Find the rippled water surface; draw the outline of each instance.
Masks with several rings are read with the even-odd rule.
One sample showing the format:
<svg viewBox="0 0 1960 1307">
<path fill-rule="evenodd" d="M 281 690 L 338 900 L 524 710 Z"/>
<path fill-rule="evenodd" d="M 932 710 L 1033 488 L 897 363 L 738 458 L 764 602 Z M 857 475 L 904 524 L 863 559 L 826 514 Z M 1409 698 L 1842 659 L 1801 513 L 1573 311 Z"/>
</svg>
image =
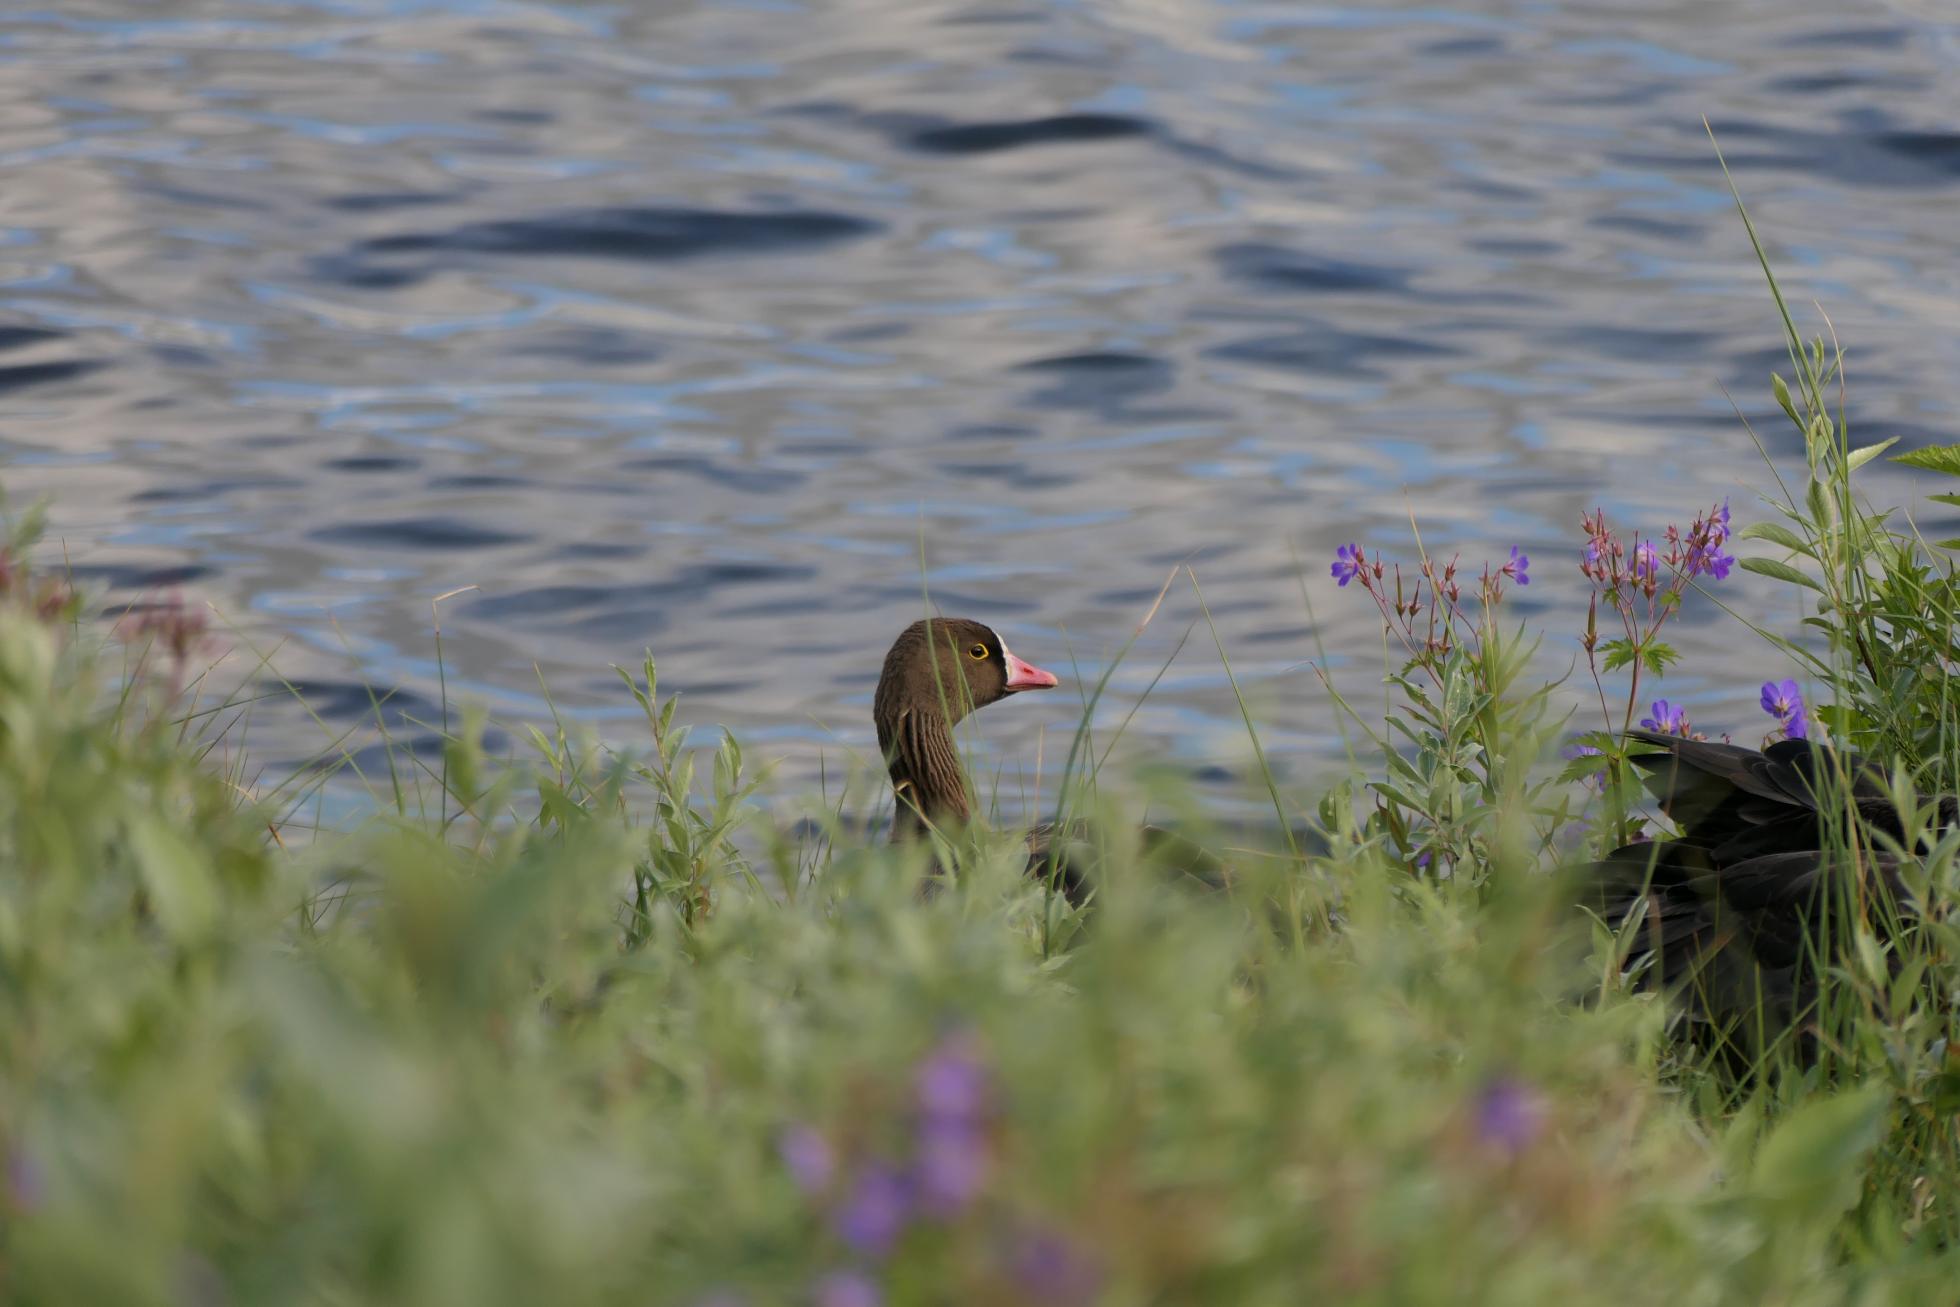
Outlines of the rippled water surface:
<svg viewBox="0 0 1960 1307">
<path fill-rule="evenodd" d="M 556 705 L 624 737 L 636 712 L 608 668 L 652 647 L 693 719 L 732 724 L 799 778 L 870 742 L 868 696 L 885 643 L 924 603 L 994 622 L 1021 655 L 1075 678 L 1092 676 L 1187 561 L 1282 762 L 1299 772 L 1338 746 L 1310 661 L 1323 643 L 1345 688 L 1370 700 L 1381 644 L 1371 608 L 1326 578 L 1333 547 L 1353 538 L 1405 553 L 1412 510 L 1433 547 L 1533 555 L 1533 586 L 1510 601 L 1548 630 L 1548 668 L 1563 667 L 1584 612 L 1573 556 L 1583 509 L 1656 526 L 1728 494 L 1748 520 L 1763 470 L 1724 387 L 1786 462 L 1795 454 L 1766 397 L 1780 332 L 1701 123 L 1711 120 L 1796 301 L 1821 301 L 1850 351 L 1850 416 L 1860 438 L 1960 441 L 1951 380 L 1960 367 L 1960 14 L 1932 0 L 1303 5 L 1156 0 L 712 0 L 706 3 L 62 2 L 0 17 L 0 451 L 11 496 L 54 495 L 53 541 L 118 606 L 174 585 L 224 611 L 237 649 L 269 647 L 333 730 L 359 719 L 373 682 L 412 717 L 434 711 L 433 596 L 474 584 L 442 609 L 449 688 L 519 722 Z M 1243 731 L 1209 631 L 1200 624 L 1125 739 L 1219 777 L 1243 763 Z M 1703 605 L 1683 619 L 1686 664 L 1667 684 L 1715 729 L 1749 722 L 1766 652 Z M 988 712 L 986 746 L 1015 766 L 1053 765 L 1076 705 L 1054 695 Z M 1181 580 L 1111 688 L 1125 712 L 1200 612 Z M 270 766 L 320 748 L 323 727 L 290 708 L 262 705 L 250 738 Z M 1793 602 L 1765 579 L 1737 574 L 1729 599 L 1754 618 L 1793 623 Z M 1874 492 L 1903 500 L 1925 489 L 1892 470 Z"/>
</svg>

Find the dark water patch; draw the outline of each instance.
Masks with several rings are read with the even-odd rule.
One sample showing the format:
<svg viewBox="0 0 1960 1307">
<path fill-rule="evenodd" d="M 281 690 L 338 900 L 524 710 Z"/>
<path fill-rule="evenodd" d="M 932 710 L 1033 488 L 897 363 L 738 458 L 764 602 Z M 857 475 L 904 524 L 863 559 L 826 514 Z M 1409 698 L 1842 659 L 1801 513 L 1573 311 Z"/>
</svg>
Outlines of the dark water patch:
<svg viewBox="0 0 1960 1307">
<path fill-rule="evenodd" d="M 1004 8 L 972 10 L 950 16 L 941 21 L 948 26 L 1008 25 L 1040 23 L 1048 17 L 1047 11 L 1039 8 Z"/>
<path fill-rule="evenodd" d="M 1308 625 L 1294 625 L 1282 627 L 1258 630 L 1239 638 L 1249 644 L 1289 643 L 1308 640 L 1315 634 L 1315 627 Z"/>
<path fill-rule="evenodd" d="M 307 538 L 316 542 L 368 548 L 399 548 L 420 550 L 475 549 L 522 543 L 532 538 L 528 534 L 506 531 L 446 517 L 424 517 L 380 521 L 342 523 L 308 532 Z"/>
<path fill-rule="evenodd" d="M 519 126 L 545 126 L 557 122 L 557 115 L 547 110 L 511 108 L 496 108 L 475 111 L 472 115 L 476 120 Z"/>
<path fill-rule="evenodd" d="M 615 585 L 546 585 L 503 593 L 485 594 L 469 603 L 467 611 L 472 620 L 502 622 L 546 618 L 557 620 L 575 614 L 586 613 L 577 626 L 587 632 L 651 629 L 650 621 L 664 627 L 666 616 L 679 601 L 706 601 L 730 588 L 770 584 L 789 585 L 810 582 L 819 574 L 816 567 L 768 562 L 723 560 L 685 566 L 664 579 Z"/>
<path fill-rule="evenodd" d="M 1012 615 L 1037 613 L 1042 607 L 1038 599 L 1024 599 L 991 593 L 982 595 L 935 583 L 931 590 L 931 601 L 936 611 L 950 615 L 1007 614 Z M 919 614 L 920 590 L 915 578 L 909 583 L 860 587 L 864 604 L 870 607 L 908 612 L 915 617 Z M 876 680 L 878 669 L 874 653 L 858 679 Z M 841 602 L 833 606 L 842 611 L 848 606 Z"/>
<path fill-rule="evenodd" d="M 1726 120 L 1712 125 L 1732 171 L 1775 170 L 1826 177 L 1847 185 L 1900 189 L 1944 188 L 1960 182 L 1960 132 L 1897 127 L 1880 114 L 1867 113 L 1837 132 L 1808 130 L 1749 120 Z M 1718 171 L 1721 165 L 1709 149 L 1693 149 L 1677 155 L 1626 152 L 1613 154 L 1614 162 L 1644 169 Z"/>
<path fill-rule="evenodd" d="M 0 367 L 0 393 L 71 380 L 106 367 L 107 363 L 97 360 L 69 360 Z"/>
<path fill-rule="evenodd" d="M 360 455 L 323 460 L 322 467 L 331 470 L 362 474 L 406 471 L 418 469 L 421 465 L 419 459 L 396 455 Z"/>
<path fill-rule="evenodd" d="M 1244 544 L 1234 541 L 1222 541 L 1196 547 L 1185 545 L 1143 554 L 1143 561 L 1155 566 L 1207 564 L 1229 558 L 1243 552 Z"/>
<path fill-rule="evenodd" d="M 1240 176 L 1261 181 L 1298 183 L 1308 180 L 1313 174 L 1298 168 L 1287 167 L 1247 158 L 1212 142 L 1172 137 L 1166 137 L 1164 142 L 1173 152 L 1194 163 L 1231 172 Z"/>
<path fill-rule="evenodd" d="M 421 774 L 421 765 L 437 766 L 448 748 L 448 741 L 441 734 L 423 731 L 409 736 L 397 736 L 370 744 L 347 755 L 336 753 L 288 766 L 295 771 L 330 769 L 336 767 L 350 767 L 364 777 L 386 779 L 392 761 L 398 768 L 412 764 L 417 774 Z M 487 755 L 500 756 L 511 750 L 511 737 L 501 729 L 488 728 L 482 734 L 478 743 Z"/>
<path fill-rule="evenodd" d="M 36 327 L 0 325 L 0 351 L 8 351 L 66 338 L 67 333 Z"/>
<path fill-rule="evenodd" d="M 609 608 L 579 619 L 566 622 L 563 629 L 573 636 L 601 643 L 629 641 L 644 644 L 669 629 L 677 615 L 670 599 L 653 605 L 625 605 Z"/>
<path fill-rule="evenodd" d="M 1469 59 L 1505 54 L 1506 48 L 1505 39 L 1494 36 L 1472 36 L 1451 38 L 1428 43 L 1420 47 L 1421 53 L 1441 59 Z"/>
<path fill-rule="evenodd" d="M 416 285 L 426 278 L 429 271 L 405 268 L 388 268 L 359 263 L 342 256 L 315 259 L 312 264 L 314 276 L 353 289 L 382 291 L 403 289 Z"/>
<path fill-rule="evenodd" d="M 1633 327 L 1593 323 L 1574 325 L 1539 333 L 1538 340 L 1549 349 L 1557 349 L 1576 340 L 1604 355 L 1646 361 L 1678 361 L 1685 358 L 1700 359 L 1708 357 L 1723 340 L 1717 333 Z"/>
<path fill-rule="evenodd" d="M 727 620 L 826 613 L 834 606 L 834 597 L 825 591 L 803 589 L 755 603 L 721 606 L 717 608 L 717 617 Z"/>
<path fill-rule="evenodd" d="M 1562 242 L 1540 239 L 1509 237 L 1476 238 L 1467 244 L 1478 251 L 1506 257 L 1532 258 L 1553 256 L 1564 252 L 1568 247 Z"/>
<path fill-rule="evenodd" d="M 1135 400 L 1170 390 L 1174 381 L 1174 370 L 1168 362 L 1151 356 L 1112 351 L 1095 351 L 1036 360 L 1016 365 L 1015 371 L 1053 377 L 1053 383 L 1029 395 L 1029 404 L 1072 410 L 1109 411 L 1123 408 Z"/>
<path fill-rule="evenodd" d="M 697 478 L 737 490 L 759 493 L 786 491 L 803 485 L 807 478 L 802 473 L 776 468 L 730 466 L 696 455 L 658 455 L 629 460 L 620 465 L 621 470 L 679 474 Z"/>
<path fill-rule="evenodd" d="M 1882 73 L 1845 70 L 1828 73 L 1800 74 L 1776 78 L 1766 83 L 1766 89 L 1775 94 L 1799 96 L 1820 96 L 1848 90 L 1865 90 L 1891 83 L 1895 78 Z"/>
<path fill-rule="evenodd" d="M 303 486 L 303 482 L 291 478 L 277 477 L 253 477 L 220 480 L 172 486 L 157 486 L 135 493 L 129 497 L 129 502 L 157 504 L 208 501 L 240 490 L 291 489 Z"/>
<path fill-rule="evenodd" d="M 648 546 L 643 541 L 586 541 L 568 543 L 552 551 L 552 557 L 568 560 L 620 560 L 642 557 L 647 551 Z"/>
<path fill-rule="evenodd" d="M 1159 128 L 1150 120 L 1130 115 L 1085 112 L 1021 119 L 915 127 L 899 135 L 902 145 L 924 153 L 957 156 L 977 155 L 1044 145 L 1118 140 L 1154 136 Z"/>
<path fill-rule="evenodd" d="M 409 208 L 426 207 L 452 202 L 459 197 L 450 193 L 397 191 L 393 192 L 362 192 L 330 197 L 323 201 L 325 207 L 351 213 L 388 212 Z"/>
<path fill-rule="evenodd" d="M 1783 37 L 1777 44 L 1787 48 L 1825 48 L 1834 50 L 1854 48 L 1888 51 L 1903 47 L 1913 38 L 1909 29 L 1892 27 L 1888 28 L 1858 28 L 1805 32 Z"/>
<path fill-rule="evenodd" d="M 558 615 L 617 600 L 631 593 L 639 587 L 579 585 L 554 585 L 536 587 L 507 594 L 489 595 L 470 603 L 469 614 L 473 619 L 498 621 Z"/>
<path fill-rule="evenodd" d="M 651 364 L 658 361 L 665 352 L 642 335 L 610 328 L 563 329 L 541 340 L 524 341 L 521 352 L 525 355 L 568 359 L 580 363 L 607 366 Z"/>
<path fill-rule="evenodd" d="M 1239 243 L 1218 248 L 1213 256 L 1228 277 L 1278 291 L 1320 293 L 1350 292 L 1371 293 L 1407 293 L 1410 274 L 1409 270 L 1330 257 L 1265 243 Z"/>
<path fill-rule="evenodd" d="M 995 481 L 1015 489 L 1032 490 L 1063 486 L 1077 482 L 1081 478 L 1073 472 L 1053 471 L 1041 471 L 1021 462 L 948 462 L 937 465 L 940 471 L 950 476 L 986 481 Z"/>
<path fill-rule="evenodd" d="M 262 681 L 259 686 L 262 693 L 277 695 L 290 693 L 322 720 L 340 722 L 378 719 L 391 726 L 418 723 L 425 725 L 441 721 L 441 705 L 404 687 L 385 689 L 353 681 L 317 679 L 297 679 L 290 682 Z"/>
<path fill-rule="evenodd" d="M 1034 428 L 1019 424 L 977 423 L 957 426 L 946 431 L 946 438 L 953 440 L 1021 440 L 1030 438 L 1038 434 Z"/>
<path fill-rule="evenodd" d="M 1287 371 L 1329 374 L 1349 373 L 1374 377 L 1382 374 L 1372 363 L 1383 360 L 1455 357 L 1462 352 L 1454 347 L 1415 337 L 1346 332 L 1325 325 L 1284 334 L 1257 337 L 1213 347 L 1205 351 L 1207 357 Z"/>
<path fill-rule="evenodd" d="M 1520 204 L 1533 202 L 1539 198 L 1539 193 L 1528 187 L 1497 181 L 1482 177 L 1454 177 L 1447 183 L 1452 190 L 1479 198 L 1503 203 Z M 1645 103 L 1646 96 L 1634 96 L 1630 103 Z M 1598 101 L 1588 100 L 1589 105 Z"/>
<path fill-rule="evenodd" d="M 65 570 L 75 582 L 100 583 L 113 590 L 145 590 L 184 585 L 212 575 L 215 569 L 203 564 L 184 564 L 160 567 L 108 564 L 75 564 Z M 126 610 L 118 606 L 111 615 L 119 614 Z"/>
<path fill-rule="evenodd" d="M 815 249 L 867 236 L 883 229 L 878 222 L 847 214 L 815 210 L 751 211 L 655 206 L 623 206 L 566 210 L 539 217 L 468 223 L 443 232 L 413 233 L 380 237 L 357 243 L 345 258 L 358 268 L 370 257 L 398 254 L 459 252 L 528 257 L 574 257 L 655 261 L 668 261 L 722 254 L 758 254 Z"/>
<path fill-rule="evenodd" d="M 215 211 L 228 211 L 240 213 L 265 213 L 270 206 L 261 200 L 249 196 L 221 192 L 169 182 L 157 181 L 154 173 L 146 173 L 138 189 L 147 199 L 163 203 L 182 206 L 204 213 Z"/>
<path fill-rule="evenodd" d="M 1588 225 L 1596 229 L 1623 232 L 1633 235 L 1668 241 L 1686 241 L 1700 237 L 1704 232 L 1703 225 L 1683 220 L 1671 220 L 1637 214 L 1601 214 L 1588 219 Z"/>
<path fill-rule="evenodd" d="M 443 475 L 430 478 L 424 483 L 427 489 L 435 491 L 457 491 L 498 490 L 518 488 L 533 488 L 537 486 L 536 480 L 505 474 L 482 473 Z"/>
<path fill-rule="evenodd" d="M 1096 592 L 1093 597 L 1096 604 L 1122 608 L 1151 604 L 1156 601 L 1162 591 L 1156 586 L 1111 589 Z"/>
</svg>

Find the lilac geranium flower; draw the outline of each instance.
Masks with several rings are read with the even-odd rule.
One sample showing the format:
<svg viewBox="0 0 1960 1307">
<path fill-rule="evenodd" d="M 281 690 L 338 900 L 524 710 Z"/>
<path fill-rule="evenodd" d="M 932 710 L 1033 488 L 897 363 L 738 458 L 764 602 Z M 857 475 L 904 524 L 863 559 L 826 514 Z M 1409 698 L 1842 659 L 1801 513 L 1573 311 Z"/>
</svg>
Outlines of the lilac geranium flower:
<svg viewBox="0 0 1960 1307">
<path fill-rule="evenodd" d="M 969 1035 L 954 1035 L 942 1041 L 919 1065 L 915 1074 L 915 1090 L 919 1113 L 915 1175 L 921 1204 L 935 1216 L 950 1217 L 973 1200 L 985 1183 L 992 1163 L 986 1121 L 990 1092 L 988 1074 L 975 1040 Z"/>
<path fill-rule="evenodd" d="M 1523 586 L 1529 585 L 1528 569 L 1530 560 L 1517 545 L 1510 548 L 1510 560 L 1500 570 L 1515 581 L 1516 585 Z"/>
<path fill-rule="evenodd" d="M 1645 729 L 1659 733 L 1686 737 L 1691 733 L 1685 706 L 1672 705 L 1667 699 L 1658 699 L 1652 703 L 1652 715 L 1641 720 L 1640 725 Z"/>
<path fill-rule="evenodd" d="M 1543 1111 L 1540 1099 L 1531 1087 L 1511 1077 L 1498 1077 L 1486 1084 L 1476 1100 L 1475 1119 L 1478 1134 L 1484 1141 L 1510 1153 L 1521 1152 L 1535 1140 L 1541 1128 Z"/>
<path fill-rule="evenodd" d="M 884 1300 L 882 1292 L 876 1283 L 861 1271 L 846 1269 L 831 1272 L 823 1277 L 816 1286 L 814 1297 L 817 1307 L 880 1307 Z"/>
<path fill-rule="evenodd" d="M 1786 679 L 1780 682 L 1766 682 L 1761 688 L 1760 702 L 1764 711 L 1775 717 L 1789 739 L 1806 739 L 1808 734 L 1804 703 L 1799 685 L 1794 679 Z"/>
<path fill-rule="evenodd" d="M 1017 1241 L 1011 1258 L 1014 1278 L 1031 1301 L 1062 1307 L 1094 1301 L 1102 1286 L 1102 1274 L 1096 1263 L 1064 1235 L 1044 1229 L 1028 1229 Z"/>
<path fill-rule="evenodd" d="M 1344 587 L 1357 576 L 1361 574 L 1364 564 L 1361 545 L 1355 544 L 1345 544 L 1337 548 L 1335 560 L 1330 570 L 1332 575 L 1340 587 Z"/>
<path fill-rule="evenodd" d="M 835 1174 L 835 1156 L 830 1144 L 822 1134 L 808 1125 L 797 1124 L 786 1128 L 778 1138 L 778 1153 L 793 1181 L 804 1194 L 816 1195 L 829 1189 Z"/>
<path fill-rule="evenodd" d="M 1651 541 L 1641 541 L 1635 547 L 1633 572 L 1635 580 L 1643 582 L 1657 578 L 1660 561 L 1659 551 Z"/>
<path fill-rule="evenodd" d="M 985 1132 L 976 1123 L 924 1120 L 921 1125 L 913 1175 L 921 1208 L 942 1220 L 956 1215 L 976 1199 L 988 1179 L 992 1166 L 991 1148 Z"/>
<path fill-rule="evenodd" d="M 833 1218 L 838 1236 L 855 1251 L 870 1257 L 882 1257 L 889 1252 L 903 1230 L 910 1214 L 911 1188 L 904 1174 L 884 1163 L 872 1162 L 865 1167 Z"/>
<path fill-rule="evenodd" d="M 915 1075 L 915 1092 L 922 1117 L 929 1120 L 977 1122 L 986 1112 L 989 1077 L 974 1040 L 968 1035 L 954 1035 L 944 1040 L 918 1065 Z"/>
</svg>

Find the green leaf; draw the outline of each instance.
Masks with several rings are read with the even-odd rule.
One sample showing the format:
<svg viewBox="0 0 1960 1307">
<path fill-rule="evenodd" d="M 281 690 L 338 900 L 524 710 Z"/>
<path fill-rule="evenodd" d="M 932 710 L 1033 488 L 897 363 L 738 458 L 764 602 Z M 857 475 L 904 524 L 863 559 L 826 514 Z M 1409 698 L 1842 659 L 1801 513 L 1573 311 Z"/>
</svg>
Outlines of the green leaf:
<svg viewBox="0 0 1960 1307">
<path fill-rule="evenodd" d="M 1814 558 L 1815 554 L 1809 543 L 1788 528 L 1776 523 L 1758 522 L 1747 525 L 1737 533 L 1739 538 L 1766 540 L 1792 551 Z"/>
<path fill-rule="evenodd" d="M 1900 438 L 1895 436 L 1886 440 L 1851 451 L 1847 458 L 1847 471 L 1853 471 L 1896 444 Z"/>
<path fill-rule="evenodd" d="M 1606 641 L 1599 647 L 1605 655 L 1605 670 L 1614 671 L 1632 664 L 1638 654 L 1635 646 L 1628 640 L 1623 638 Z"/>
<path fill-rule="evenodd" d="M 1741 566 L 1745 570 L 1809 588 L 1821 592 L 1821 585 L 1791 565 L 1773 560 L 1752 557 L 1741 560 Z"/>
<path fill-rule="evenodd" d="M 1668 665 L 1678 660 L 1680 655 L 1673 647 L 1663 643 L 1656 642 L 1648 645 L 1643 652 L 1643 663 L 1655 675 L 1663 674 Z"/>
<path fill-rule="evenodd" d="M 1877 1142 L 1890 1094 L 1883 1087 L 1875 1086 L 1833 1097 L 1808 1101 L 1788 1114 L 1758 1149 L 1752 1172 L 1752 1187 L 1765 1198 L 1825 1215 L 1843 1211 L 1857 1200 L 1867 1156 Z"/>
<path fill-rule="evenodd" d="M 1935 542 L 1938 547 L 1950 550 L 1960 550 L 1960 538 L 1951 538 Z"/>
<path fill-rule="evenodd" d="M 171 937 L 182 940 L 202 935 L 219 914 L 220 895 L 204 850 L 195 846 L 175 825 L 154 814 L 143 814 L 132 821 L 127 832 L 127 841 L 158 921 Z"/>
<path fill-rule="evenodd" d="M 1821 479 L 1813 478 L 1808 484 L 1806 492 L 1806 503 L 1812 522 L 1820 528 L 1828 528 L 1836 521 L 1836 515 L 1832 510 L 1833 505 L 1826 493 L 1825 485 Z"/>
<path fill-rule="evenodd" d="M 1926 470 L 1960 476 L 1960 443 L 1927 447 L 1896 456 L 1889 460 Z"/>
<path fill-rule="evenodd" d="M 1951 505 L 1960 506 L 1960 494 L 1934 494 L 1927 497 L 1934 502 Z"/>
<path fill-rule="evenodd" d="M 1780 407 L 1793 422 L 1802 427 L 1803 423 L 1793 404 L 1787 384 L 1779 374 L 1772 373 L 1771 381 L 1772 391 Z"/>
</svg>

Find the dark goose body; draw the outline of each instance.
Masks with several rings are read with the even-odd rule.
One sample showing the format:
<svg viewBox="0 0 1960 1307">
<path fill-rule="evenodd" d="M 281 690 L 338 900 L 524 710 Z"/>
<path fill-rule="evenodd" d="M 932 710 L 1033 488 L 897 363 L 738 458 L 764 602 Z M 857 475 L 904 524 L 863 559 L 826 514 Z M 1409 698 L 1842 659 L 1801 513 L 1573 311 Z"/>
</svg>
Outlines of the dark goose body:
<svg viewBox="0 0 1960 1307">
<path fill-rule="evenodd" d="M 1844 911 L 1862 911 L 1882 929 L 1904 905 L 1897 855 L 1872 846 L 1874 833 L 1902 841 L 1905 822 L 1873 774 L 1861 761 L 1804 740 L 1781 740 L 1763 751 L 1636 730 L 1630 737 L 1661 750 L 1632 758 L 1680 834 L 1667 840 L 1626 845 L 1593 865 L 1595 902 L 1615 930 L 1639 914 L 1628 961 L 1643 983 L 1679 989 L 1687 1016 L 1719 1039 L 1746 1038 L 1752 1026 L 1771 1036 L 1807 1018 L 1817 1002 L 1820 957 Z M 1843 850 L 1855 816 L 1864 880 Z M 1939 825 L 1954 823 L 1957 800 L 1948 796 L 1939 802 Z"/>
</svg>

